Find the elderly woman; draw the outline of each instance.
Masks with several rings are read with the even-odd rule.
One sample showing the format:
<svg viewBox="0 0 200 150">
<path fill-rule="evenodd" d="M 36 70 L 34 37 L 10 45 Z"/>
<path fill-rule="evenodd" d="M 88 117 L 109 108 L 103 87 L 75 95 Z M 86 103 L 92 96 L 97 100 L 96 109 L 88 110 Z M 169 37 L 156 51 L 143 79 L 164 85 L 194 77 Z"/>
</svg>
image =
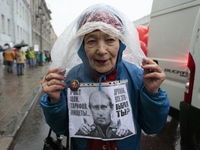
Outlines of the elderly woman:
<svg viewBox="0 0 200 150">
<path fill-rule="evenodd" d="M 106 141 L 94 139 L 71 137 L 71 149 L 82 150 L 98 150 L 102 149 L 123 150 L 140 150 L 140 143 L 141 129 L 148 134 L 154 134 L 159 132 L 165 123 L 169 109 L 169 103 L 166 92 L 159 87 L 165 78 L 165 75 L 163 71 L 153 60 L 146 58 L 144 54 L 140 48 L 137 31 L 133 24 L 120 12 L 109 6 L 102 4 L 97 4 L 86 9 L 63 33 L 56 42 L 52 51 L 52 55 L 53 63 L 49 71 L 41 82 L 43 89 L 46 94 L 41 98 L 40 104 L 43 109 L 46 121 L 53 131 L 59 134 L 67 135 L 69 132 L 69 119 L 67 99 L 67 89 L 73 79 L 83 83 L 98 83 L 110 81 L 122 80 L 127 79 L 128 81 L 127 85 L 128 93 L 132 110 L 134 125 L 135 123 L 136 133 L 126 138 L 118 140 L 112 140 Z"/>
</svg>

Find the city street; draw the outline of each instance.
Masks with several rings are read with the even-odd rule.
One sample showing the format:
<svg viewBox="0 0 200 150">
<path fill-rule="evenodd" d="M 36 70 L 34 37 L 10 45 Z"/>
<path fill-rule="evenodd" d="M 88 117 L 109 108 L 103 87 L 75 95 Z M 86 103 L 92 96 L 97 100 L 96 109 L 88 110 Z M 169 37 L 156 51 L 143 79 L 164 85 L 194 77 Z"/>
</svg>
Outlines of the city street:
<svg viewBox="0 0 200 150">
<path fill-rule="evenodd" d="M 48 125 L 45 123 L 42 110 L 39 104 L 39 99 L 38 99 L 33 106 L 25 122 L 20 131 L 19 135 L 14 143 L 14 145 L 13 150 L 42 150 L 44 141 L 48 133 L 49 129 Z M 63 144 L 67 143 L 66 142 L 66 138 L 63 139 Z M 43 93 L 39 96 L 41 97 L 43 94 Z M 54 136 L 55 136 L 53 133 L 51 134 Z"/>
<path fill-rule="evenodd" d="M 18 76 L 17 77 L 16 67 L 16 63 L 13 67 L 13 73 L 9 73 L 7 72 L 7 68 L 4 66 L 2 62 L 0 62 L 0 149 L 3 150 L 8 150 L 19 131 L 33 104 L 38 98 L 39 95 L 42 89 L 41 90 L 40 82 L 44 75 L 45 75 L 50 64 L 46 64 L 43 66 L 39 66 L 35 68 L 31 69 L 30 69 L 28 64 L 25 65 L 24 70 L 24 75 Z"/>
</svg>

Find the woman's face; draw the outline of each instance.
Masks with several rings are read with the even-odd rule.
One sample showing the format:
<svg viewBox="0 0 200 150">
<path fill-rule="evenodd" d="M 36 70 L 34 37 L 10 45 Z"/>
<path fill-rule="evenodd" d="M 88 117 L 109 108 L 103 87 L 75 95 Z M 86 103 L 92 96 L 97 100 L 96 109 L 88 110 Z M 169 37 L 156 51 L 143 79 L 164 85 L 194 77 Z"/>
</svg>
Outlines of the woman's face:
<svg viewBox="0 0 200 150">
<path fill-rule="evenodd" d="M 84 46 L 86 54 L 88 58 L 90 64 L 93 69 L 100 73 L 105 73 L 110 71 L 116 64 L 119 48 L 119 39 L 115 37 L 113 37 L 103 32 L 98 30 L 85 35 L 84 42 Z"/>
</svg>

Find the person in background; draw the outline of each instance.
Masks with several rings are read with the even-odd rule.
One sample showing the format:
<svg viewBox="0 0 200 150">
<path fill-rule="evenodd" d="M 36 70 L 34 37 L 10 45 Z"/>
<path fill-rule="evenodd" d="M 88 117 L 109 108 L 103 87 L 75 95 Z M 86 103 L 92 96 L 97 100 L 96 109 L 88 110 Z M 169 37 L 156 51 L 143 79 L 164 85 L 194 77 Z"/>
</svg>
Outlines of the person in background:
<svg viewBox="0 0 200 150">
<path fill-rule="evenodd" d="M 15 53 L 12 49 L 8 43 L 6 43 L 5 45 L 4 43 L 5 51 L 3 52 L 3 56 L 4 56 L 7 68 L 7 71 L 8 73 L 12 73 L 13 71 L 14 60 L 15 58 Z"/>
<path fill-rule="evenodd" d="M 21 48 L 20 50 L 22 51 L 24 60 L 23 67 L 24 68 L 26 64 L 26 55 L 27 55 L 25 50 L 24 52 Z"/>
<path fill-rule="evenodd" d="M 36 54 L 37 66 L 42 66 L 42 53 L 39 51 L 38 50 Z"/>
<path fill-rule="evenodd" d="M 29 66 L 32 70 L 35 66 L 35 62 L 36 56 L 35 52 L 31 46 L 29 51 L 28 52 L 29 62 Z"/>
<path fill-rule="evenodd" d="M 48 51 L 45 53 L 46 57 L 46 62 L 48 62 L 48 64 L 51 60 L 51 56 L 49 51 Z"/>
<path fill-rule="evenodd" d="M 71 149 L 82 150 L 100 150 L 104 149 L 109 150 L 141 150 L 140 146 L 141 130 L 148 134 L 155 134 L 161 131 L 166 121 L 170 107 L 166 91 L 160 87 L 166 76 L 163 70 L 152 60 L 146 57 L 140 47 L 138 35 L 137 31 L 134 25 L 124 14 L 110 6 L 102 4 L 98 4 L 90 7 L 81 13 L 79 17 L 74 21 L 72 23 L 57 40 L 51 52 L 52 60 L 53 60 L 51 68 L 47 72 L 41 82 L 42 88 L 46 94 L 41 98 L 40 103 L 44 113 L 46 122 L 56 134 L 61 134 L 68 135 L 69 131 L 69 124 L 70 124 L 68 107 L 68 88 L 70 88 L 70 82 L 75 79 L 82 83 L 93 83 L 101 85 L 102 82 L 118 81 L 127 79 L 128 83 L 126 83 L 130 104 L 132 111 L 133 121 L 136 129 L 136 133 L 123 139 L 106 141 L 94 139 L 70 137 Z"/>
<path fill-rule="evenodd" d="M 46 61 L 46 57 L 45 52 L 42 52 L 42 65 L 44 65 Z"/>
<path fill-rule="evenodd" d="M 29 64 L 29 58 L 28 53 L 29 55 L 29 50 L 28 48 L 25 54 L 26 58 L 26 64 Z"/>
<path fill-rule="evenodd" d="M 3 59 L 3 48 L 0 44 L 0 62 L 1 64 L 4 60 Z"/>
<path fill-rule="evenodd" d="M 16 58 L 17 70 L 17 74 L 18 76 L 23 75 L 25 74 L 23 74 L 24 62 L 25 62 L 24 59 L 24 52 L 22 49 L 21 51 L 21 47 L 17 47 L 19 48 L 16 48 L 16 53 L 15 51 Z"/>
</svg>

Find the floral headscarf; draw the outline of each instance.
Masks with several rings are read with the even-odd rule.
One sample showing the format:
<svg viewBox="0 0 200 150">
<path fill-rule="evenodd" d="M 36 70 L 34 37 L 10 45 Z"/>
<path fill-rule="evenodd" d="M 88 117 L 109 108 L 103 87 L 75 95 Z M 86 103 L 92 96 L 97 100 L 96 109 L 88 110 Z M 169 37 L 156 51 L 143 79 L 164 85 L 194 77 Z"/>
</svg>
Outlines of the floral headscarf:
<svg viewBox="0 0 200 150">
<path fill-rule="evenodd" d="M 127 48 L 123 51 L 123 59 L 139 67 L 140 67 L 142 62 L 142 58 L 146 57 L 140 47 L 139 39 L 138 37 L 138 33 L 133 23 L 123 14 L 119 11 L 115 9 L 110 6 L 102 4 L 97 4 L 88 8 L 82 12 L 80 16 L 71 23 L 64 31 L 60 36 L 55 43 L 51 52 L 52 59 L 53 63 L 52 62 L 51 68 L 57 67 L 61 66 L 61 70 L 65 69 L 68 71 L 73 67 L 83 62 L 82 61 L 77 53 L 81 46 L 85 35 L 95 30 L 100 30 L 110 35 L 118 38 Z"/>
</svg>

